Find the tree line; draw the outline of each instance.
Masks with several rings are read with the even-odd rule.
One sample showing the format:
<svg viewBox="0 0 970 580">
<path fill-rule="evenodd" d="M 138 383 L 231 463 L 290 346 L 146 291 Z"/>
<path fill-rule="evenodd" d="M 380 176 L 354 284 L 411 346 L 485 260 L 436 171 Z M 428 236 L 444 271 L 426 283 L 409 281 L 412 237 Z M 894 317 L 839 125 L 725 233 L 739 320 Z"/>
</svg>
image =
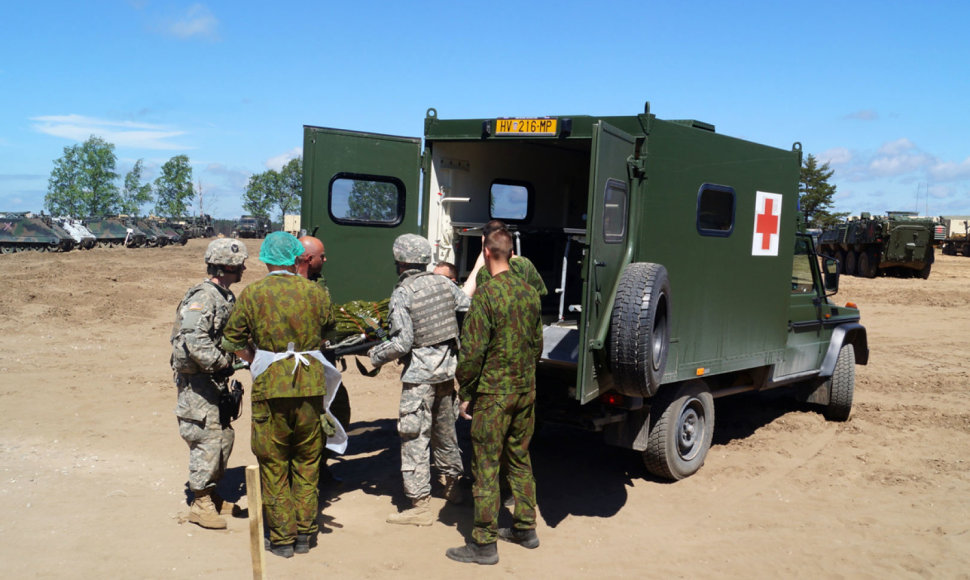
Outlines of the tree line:
<svg viewBox="0 0 970 580">
<path fill-rule="evenodd" d="M 143 182 L 143 160 L 139 159 L 127 174 L 119 188 L 115 146 L 94 135 L 84 142 L 65 147 L 63 156 L 54 161 L 54 167 L 49 178 L 48 189 L 44 202 L 45 209 L 52 215 L 85 216 L 99 216 L 117 214 L 138 215 L 143 206 L 154 201 L 154 214 L 176 217 L 186 216 L 188 204 L 195 194 L 192 182 L 192 169 L 187 155 L 175 155 L 161 167 L 161 175 L 151 183 Z"/>
</svg>

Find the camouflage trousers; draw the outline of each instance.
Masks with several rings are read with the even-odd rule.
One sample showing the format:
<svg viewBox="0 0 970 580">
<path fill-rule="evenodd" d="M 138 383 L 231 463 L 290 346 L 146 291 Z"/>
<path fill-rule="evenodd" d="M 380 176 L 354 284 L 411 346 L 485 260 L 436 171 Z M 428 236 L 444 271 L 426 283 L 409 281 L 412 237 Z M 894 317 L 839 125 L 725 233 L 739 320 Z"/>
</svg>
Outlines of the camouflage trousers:
<svg viewBox="0 0 970 580">
<path fill-rule="evenodd" d="M 252 450 L 259 463 L 262 495 L 270 541 L 276 544 L 294 544 L 297 534 L 317 534 L 318 488 L 321 459 L 324 443 L 320 417 L 323 410 L 322 397 L 279 398 L 252 402 Z"/>
<path fill-rule="evenodd" d="M 536 491 L 529 452 L 529 445 L 535 428 L 535 390 L 526 393 L 502 394 L 481 394 L 473 398 L 471 436 L 473 448 L 472 469 L 474 480 L 472 488 L 474 499 L 474 527 L 472 533 L 473 540 L 481 545 L 496 542 L 500 505 L 499 473 L 503 464 L 507 464 L 509 485 L 515 501 L 512 527 L 524 530 L 536 528 Z"/>
<path fill-rule="evenodd" d="M 439 473 L 449 476 L 461 476 L 463 469 L 455 427 L 457 415 L 457 398 L 453 380 L 443 382 L 431 384 L 403 383 L 399 412 L 398 430 L 401 438 L 401 468 L 405 494 L 409 499 L 419 499 L 431 495 L 431 476 L 430 471 L 432 462 Z"/>
<path fill-rule="evenodd" d="M 220 422 L 218 404 L 220 387 L 209 374 L 187 375 L 176 373 L 175 378 L 179 391 L 175 413 L 178 419 L 180 437 L 189 445 L 189 488 L 194 492 L 214 488 L 224 473 L 234 444 L 234 431 L 231 427 L 223 428 Z"/>
</svg>

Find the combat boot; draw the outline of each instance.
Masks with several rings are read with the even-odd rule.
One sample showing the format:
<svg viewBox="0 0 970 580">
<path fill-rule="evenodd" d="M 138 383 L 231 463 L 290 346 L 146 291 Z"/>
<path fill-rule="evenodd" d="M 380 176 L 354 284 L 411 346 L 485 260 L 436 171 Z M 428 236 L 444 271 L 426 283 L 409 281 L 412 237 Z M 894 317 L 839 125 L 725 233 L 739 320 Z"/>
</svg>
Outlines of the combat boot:
<svg viewBox="0 0 970 580">
<path fill-rule="evenodd" d="M 496 543 L 484 544 L 479 544 L 472 542 L 468 542 L 463 547 L 449 548 L 446 552 L 446 556 L 450 559 L 464 563 L 473 563 L 485 565 L 493 565 L 498 563 L 499 559 Z"/>
<path fill-rule="evenodd" d="M 225 519 L 220 516 L 216 509 L 211 497 L 211 489 L 195 492 L 195 498 L 191 506 L 189 514 L 188 521 L 208 529 L 227 529 L 227 523 Z"/>
<path fill-rule="evenodd" d="M 422 498 L 413 500 L 413 508 L 397 513 L 391 514 L 386 519 L 387 523 L 403 525 L 430 526 L 434 520 L 434 515 L 431 510 L 430 501 L 430 496 L 426 496 Z"/>
<path fill-rule="evenodd" d="M 449 503 L 456 504 L 461 504 L 464 500 L 464 493 L 460 483 L 460 476 L 442 476 L 439 480 L 441 483 L 443 492 L 443 496 Z"/>
<path fill-rule="evenodd" d="M 533 549 L 539 547 L 539 540 L 535 529 L 524 530 L 512 528 L 498 528 L 498 537 L 505 541 L 518 544 L 529 549 Z"/>
<path fill-rule="evenodd" d="M 223 499 L 220 495 L 217 490 L 213 489 L 210 496 L 217 512 L 221 515 L 235 515 L 236 511 L 236 504 Z"/>
<path fill-rule="evenodd" d="M 304 554 L 309 552 L 311 548 L 316 547 L 318 542 L 317 535 L 316 533 L 312 534 L 298 534 L 294 546 L 294 552 L 298 554 Z"/>
</svg>

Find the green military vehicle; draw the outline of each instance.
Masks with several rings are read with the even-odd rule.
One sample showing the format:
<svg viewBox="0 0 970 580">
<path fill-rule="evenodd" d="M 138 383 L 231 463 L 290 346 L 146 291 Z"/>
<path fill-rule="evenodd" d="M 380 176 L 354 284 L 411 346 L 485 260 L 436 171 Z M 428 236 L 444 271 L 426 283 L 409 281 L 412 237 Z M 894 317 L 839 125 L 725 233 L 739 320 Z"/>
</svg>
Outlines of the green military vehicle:
<svg viewBox="0 0 970 580">
<path fill-rule="evenodd" d="M 873 216 L 867 212 L 862 212 L 859 218 L 845 221 L 822 232 L 819 243 L 820 253 L 838 258 L 842 273 L 867 278 L 883 276 L 928 278 L 934 261 L 934 244 L 937 226 L 933 219 L 920 217 L 913 212 L 887 212 L 887 216 Z"/>
<path fill-rule="evenodd" d="M 443 120 L 433 108 L 426 113 L 424 139 L 305 126 L 304 131 L 304 192 L 301 223 L 324 239 L 328 250 L 327 277 L 335 302 L 386 299 L 397 280 L 390 249 L 395 236 L 412 231 L 429 237 L 436 260 L 455 263 L 464 279 L 481 251 L 481 226 L 494 217 L 508 223 L 516 239 L 516 254 L 532 260 L 551 292 L 543 299 L 544 350 L 536 373 L 541 416 L 604 432 L 607 442 L 641 451 L 649 471 L 663 478 L 682 479 L 701 468 L 712 441 L 715 397 L 785 386 L 823 407 L 828 418 L 845 421 L 851 410 L 855 365 L 868 363 L 867 336 L 857 309 L 830 301 L 838 286 L 837 261 L 817 255 L 810 235 L 800 232 L 798 202 L 801 145 L 784 150 L 720 135 L 711 124 L 688 120 L 672 121 L 657 118 L 646 105 L 643 114 L 605 117 L 579 116 Z"/>
<path fill-rule="evenodd" d="M 232 234 L 232 238 L 265 238 L 271 230 L 271 224 L 268 219 L 256 216 L 247 215 L 243 215 L 238 221 L 233 229 Z"/>
</svg>

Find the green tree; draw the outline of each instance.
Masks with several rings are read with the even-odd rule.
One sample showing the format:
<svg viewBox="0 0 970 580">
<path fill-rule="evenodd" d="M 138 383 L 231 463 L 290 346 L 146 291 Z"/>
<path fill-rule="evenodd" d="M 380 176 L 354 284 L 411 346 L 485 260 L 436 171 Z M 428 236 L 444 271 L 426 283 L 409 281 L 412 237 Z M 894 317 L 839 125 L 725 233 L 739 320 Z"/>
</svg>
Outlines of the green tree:
<svg viewBox="0 0 970 580">
<path fill-rule="evenodd" d="M 156 197 L 155 214 L 170 217 L 181 217 L 187 214 L 187 202 L 193 198 L 194 192 L 192 181 L 192 169 L 189 163 L 189 158 L 185 155 L 178 155 L 173 157 L 162 166 L 160 175 L 154 182 Z"/>
<path fill-rule="evenodd" d="M 284 215 L 299 212 L 301 208 L 303 185 L 302 156 L 289 161 L 280 171 L 280 186 L 279 196 L 275 202 L 280 211 L 280 221 L 282 224 Z"/>
<path fill-rule="evenodd" d="M 117 160 L 113 145 L 93 135 L 82 144 L 65 147 L 63 156 L 56 161 L 49 180 L 48 192 L 45 198 L 45 205 L 52 214 L 85 215 L 106 215 L 118 212 L 121 201 L 120 195 L 116 182 L 118 175 L 115 171 Z"/>
<path fill-rule="evenodd" d="M 64 156 L 54 161 L 54 167 L 49 178 L 49 184 L 44 204 L 48 212 L 52 215 L 83 216 L 82 200 L 80 158 L 79 145 L 73 145 L 64 148 Z"/>
<path fill-rule="evenodd" d="M 824 228 L 837 223 L 848 214 L 844 213 L 835 213 L 830 211 L 834 203 L 833 197 L 836 192 L 836 186 L 827 181 L 835 174 L 827 162 L 819 166 L 817 160 L 813 155 L 809 154 L 801 167 L 799 189 L 801 210 L 804 214 L 807 227 Z"/>
<path fill-rule="evenodd" d="M 384 222 L 393 221 L 397 214 L 397 204 L 398 194 L 397 189 L 393 184 L 385 182 L 355 180 L 349 193 L 348 204 L 348 218 L 366 221 L 379 221 Z"/>
<path fill-rule="evenodd" d="M 246 190 L 243 194 L 243 208 L 250 215 L 257 217 L 269 219 L 269 211 L 281 188 L 281 178 L 279 173 L 271 169 L 262 173 L 251 175 Z"/>
<path fill-rule="evenodd" d="M 138 215 L 140 208 L 145 204 L 151 201 L 152 197 L 152 189 L 150 184 L 141 182 L 143 169 L 142 164 L 142 159 L 138 159 L 131 170 L 126 175 L 121 197 L 121 211 L 126 214 L 134 215 Z"/>
</svg>

